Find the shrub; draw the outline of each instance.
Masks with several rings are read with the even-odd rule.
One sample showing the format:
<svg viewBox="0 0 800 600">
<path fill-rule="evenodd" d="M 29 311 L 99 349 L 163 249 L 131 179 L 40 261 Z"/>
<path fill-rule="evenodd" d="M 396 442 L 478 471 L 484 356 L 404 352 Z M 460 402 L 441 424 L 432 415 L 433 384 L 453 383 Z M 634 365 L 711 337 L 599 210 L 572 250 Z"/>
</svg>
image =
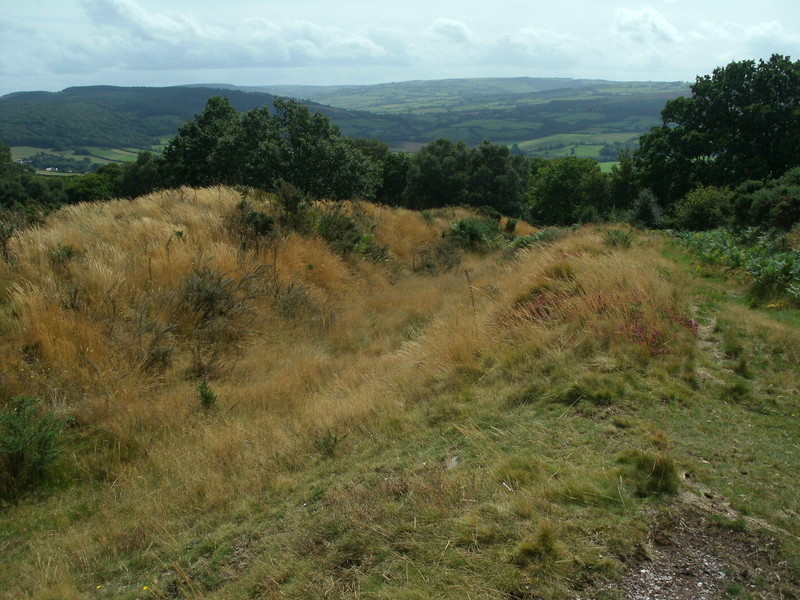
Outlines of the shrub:
<svg viewBox="0 0 800 600">
<path fill-rule="evenodd" d="M 217 394 L 209 387 L 205 381 L 201 381 L 201 383 L 197 385 L 198 398 L 203 409 L 208 410 L 215 408 L 217 404 Z"/>
<path fill-rule="evenodd" d="M 632 244 L 633 236 L 631 232 L 617 229 L 613 229 L 606 231 L 604 238 L 604 244 L 612 248 L 630 248 Z"/>
<path fill-rule="evenodd" d="M 64 424 L 49 413 L 40 414 L 37 408 L 38 400 L 28 397 L 20 397 L 9 403 L 0 413 L 0 496 L 10 497 L 32 487 L 43 480 L 59 455 L 58 445 L 60 432 Z"/>
<path fill-rule="evenodd" d="M 70 245 L 64 245 L 58 244 L 56 248 L 52 249 L 49 254 L 50 260 L 54 267 L 59 268 L 64 266 L 79 255 L 79 251 Z"/>
<path fill-rule="evenodd" d="M 0 221 L 0 255 L 4 260 L 9 260 L 8 244 L 14 232 L 14 225 Z"/>
<path fill-rule="evenodd" d="M 208 267 L 203 267 L 194 270 L 188 274 L 184 280 L 181 292 L 181 299 L 199 316 L 201 323 L 217 317 L 226 316 L 235 310 L 239 304 L 236 295 L 236 285 L 234 281 L 226 277 L 217 271 Z"/>
<path fill-rule="evenodd" d="M 276 221 L 274 217 L 265 212 L 254 209 L 247 200 L 242 200 L 237 204 L 235 212 L 227 218 L 227 222 L 228 228 L 245 242 L 248 241 L 258 241 L 270 238 L 274 234 Z"/>
<path fill-rule="evenodd" d="M 515 238 L 512 243 L 512 247 L 516 249 L 521 248 L 526 248 L 536 244 L 546 245 L 555 241 L 564 235 L 565 230 L 556 228 L 546 228 L 526 236 L 520 236 Z"/>
<path fill-rule="evenodd" d="M 648 228 L 658 228 L 662 223 L 662 211 L 654 194 L 648 189 L 643 189 L 634 200 L 632 208 L 632 217 L 634 222 Z"/>
<path fill-rule="evenodd" d="M 290 183 L 281 180 L 276 185 L 276 197 L 279 215 L 278 220 L 282 226 L 300 233 L 306 233 L 310 231 L 313 225 L 313 212 L 303 193 L 296 187 Z"/>
<path fill-rule="evenodd" d="M 727 210 L 731 202 L 731 193 L 728 189 L 709 186 L 703 186 L 690 191 L 685 197 L 677 202 L 674 209 L 675 226 L 680 229 L 702 231 L 722 226 L 727 219 Z"/>
<path fill-rule="evenodd" d="M 461 247 L 475 250 L 481 247 L 490 245 L 500 236 L 500 230 L 498 221 L 493 218 L 478 218 L 470 217 L 451 224 L 451 235 L 454 243 Z"/>
<path fill-rule="evenodd" d="M 377 243 L 372 235 L 363 231 L 363 226 L 356 217 L 348 216 L 340 205 L 331 205 L 318 213 L 315 224 L 316 233 L 325 240 L 333 250 L 343 255 L 354 253 L 376 261 L 386 260 L 388 256 L 388 250 Z"/>
<path fill-rule="evenodd" d="M 448 239 L 441 239 L 433 244 L 424 247 L 413 256 L 412 269 L 416 272 L 423 272 L 429 274 L 435 274 L 448 271 L 460 264 L 462 257 L 462 252 Z"/>
</svg>

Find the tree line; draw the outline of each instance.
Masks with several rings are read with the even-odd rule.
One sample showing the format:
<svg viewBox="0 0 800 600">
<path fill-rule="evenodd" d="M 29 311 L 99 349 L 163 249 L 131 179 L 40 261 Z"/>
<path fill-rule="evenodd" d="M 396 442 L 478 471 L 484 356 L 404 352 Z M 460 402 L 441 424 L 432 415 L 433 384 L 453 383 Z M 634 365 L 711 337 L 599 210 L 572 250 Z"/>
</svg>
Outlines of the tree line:
<svg viewBox="0 0 800 600">
<path fill-rule="evenodd" d="M 161 188 L 181 186 L 241 185 L 274 191 L 287 182 L 308 198 L 346 199 L 359 198 L 416 209 L 453 205 L 488 207 L 506 215 L 525 218 L 542 225 L 562 225 L 607 219 L 632 222 L 651 227 L 668 226 L 687 229 L 705 229 L 724 225 L 790 228 L 800 217 L 800 62 L 775 54 L 768 60 L 734 62 L 696 80 L 690 96 L 668 101 L 662 112 L 662 124 L 641 137 L 636 151 L 623 150 L 610 173 L 603 173 L 595 160 L 571 156 L 554 160 L 530 159 L 486 141 L 474 146 L 442 139 L 431 142 L 412 155 L 391 152 L 384 142 L 344 137 L 327 117 L 293 100 L 275 99 L 273 107 L 259 106 L 240 114 L 225 97 L 211 97 L 196 118 L 183 124 L 160 156 L 142 152 L 134 163 L 105 165 L 93 173 L 61 182 L 41 182 L 21 165 L 13 164 L 7 151 L 0 152 L 0 207 L 100 200 L 111 197 L 133 197 Z"/>
</svg>

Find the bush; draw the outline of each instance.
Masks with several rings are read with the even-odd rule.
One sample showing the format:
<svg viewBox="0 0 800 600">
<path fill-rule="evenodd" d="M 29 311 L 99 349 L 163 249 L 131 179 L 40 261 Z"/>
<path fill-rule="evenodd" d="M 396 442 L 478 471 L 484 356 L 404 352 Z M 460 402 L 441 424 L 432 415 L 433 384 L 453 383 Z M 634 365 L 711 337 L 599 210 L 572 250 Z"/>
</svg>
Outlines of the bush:
<svg viewBox="0 0 800 600">
<path fill-rule="evenodd" d="M 0 496 L 10 497 L 32 487 L 43 480 L 59 455 L 58 445 L 60 432 L 64 424 L 49 413 L 39 414 L 37 408 L 38 400 L 27 397 L 20 397 L 9 403 L 0 413 Z"/>
<path fill-rule="evenodd" d="M 459 246 L 475 250 L 481 247 L 491 245 L 500 236 L 500 230 L 498 221 L 492 218 L 476 218 L 472 217 L 457 221 L 451 225 L 451 233 L 454 243 Z"/>
<path fill-rule="evenodd" d="M 632 243 L 633 237 L 631 232 L 617 229 L 613 229 L 606 231 L 604 238 L 604 244 L 612 248 L 630 248 Z"/>
<path fill-rule="evenodd" d="M 386 248 L 379 245 L 371 234 L 363 232 L 362 224 L 356 217 L 348 216 L 340 205 L 331 205 L 318 213 L 315 225 L 315 230 L 329 245 L 335 251 L 343 255 L 354 253 L 376 261 L 382 261 L 388 259 L 388 252 Z"/>
<path fill-rule="evenodd" d="M 435 274 L 448 271 L 460 264 L 462 257 L 462 251 L 457 248 L 449 239 L 440 239 L 435 243 L 424 247 L 419 251 L 414 254 L 412 268 L 416 272 L 422 272 L 430 274 Z"/>
<path fill-rule="evenodd" d="M 632 208 L 632 217 L 635 223 L 650 228 L 658 228 L 662 223 L 662 211 L 655 196 L 651 190 L 643 189 L 634 200 Z"/>
<path fill-rule="evenodd" d="M 181 298 L 198 316 L 201 322 L 205 322 L 217 317 L 224 317 L 235 311 L 240 304 L 236 296 L 236 285 L 234 281 L 224 276 L 220 273 L 208 267 L 203 267 L 194 270 L 188 274 L 184 280 L 181 292 Z"/>
<path fill-rule="evenodd" d="M 275 218 L 265 212 L 254 209 L 247 200 L 242 200 L 237 204 L 236 211 L 227 218 L 227 224 L 229 229 L 242 240 L 243 243 L 250 242 L 256 242 L 270 238 L 275 233 Z"/>
<path fill-rule="evenodd" d="M 526 236 L 520 236 L 515 238 L 512 243 L 512 248 L 527 248 L 533 245 L 538 244 L 546 245 L 555 241 L 564 235 L 565 230 L 556 228 L 546 228 Z"/>
<path fill-rule="evenodd" d="M 694 189 L 676 203 L 674 210 L 675 226 L 680 229 L 698 231 L 702 231 L 715 228 L 724 224 L 728 217 L 727 212 L 731 202 L 731 194 L 727 189 L 710 186 L 705 186 Z"/>
<path fill-rule="evenodd" d="M 201 383 L 197 385 L 198 398 L 203 409 L 208 410 L 215 408 L 217 404 L 217 394 L 209 387 L 205 381 L 201 381 Z"/>
</svg>

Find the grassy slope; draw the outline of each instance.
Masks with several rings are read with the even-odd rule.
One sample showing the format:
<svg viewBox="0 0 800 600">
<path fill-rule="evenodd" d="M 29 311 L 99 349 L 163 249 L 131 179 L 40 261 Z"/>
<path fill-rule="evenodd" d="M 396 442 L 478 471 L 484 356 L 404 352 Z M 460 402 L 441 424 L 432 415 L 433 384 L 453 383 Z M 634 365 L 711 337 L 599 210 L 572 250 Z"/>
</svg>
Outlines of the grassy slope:
<svg viewBox="0 0 800 600">
<path fill-rule="evenodd" d="M 760 530 L 768 525 L 783 546 L 768 558 L 797 565 L 800 503 L 793 474 L 800 468 L 797 395 L 800 352 L 796 327 L 744 306 L 729 283 L 713 277 L 698 278 L 694 266 L 659 236 L 636 232 L 632 248 L 608 247 L 603 230 L 589 227 L 513 255 L 507 249 L 465 256 L 459 269 L 431 274 L 414 273 L 421 248 L 433 248 L 458 212 L 415 213 L 357 204 L 349 208 L 390 252 L 390 264 L 336 255 L 321 240 L 290 235 L 246 250 L 226 223 L 240 197 L 229 189 L 168 191 L 142 200 L 65 208 L 40 229 L 19 233 L 10 244 L 14 262 L 0 266 L 2 395 L 36 394 L 54 411 L 74 416 L 63 459 L 48 490 L 0 508 L 1 598 L 311 598 L 524 598 L 615 597 L 620 575 L 646 550 L 650 527 L 668 514 L 682 514 L 689 498 L 727 497 L 745 519 L 715 516 L 721 535 L 731 526 L 765 546 Z M 189 282 L 205 266 L 236 283 L 228 310 L 204 316 L 193 303 Z M 777 597 L 778 586 L 797 594 L 788 567 L 774 568 L 783 579 L 750 576 L 743 597 Z M 652 459 L 687 473 L 680 495 L 643 492 L 661 482 L 647 466 Z M 206 369 L 219 409 L 202 411 L 197 396 L 197 369 Z M 743 577 L 730 571 L 730 591 Z M 688 315 L 701 319 L 695 336 Z"/>
</svg>

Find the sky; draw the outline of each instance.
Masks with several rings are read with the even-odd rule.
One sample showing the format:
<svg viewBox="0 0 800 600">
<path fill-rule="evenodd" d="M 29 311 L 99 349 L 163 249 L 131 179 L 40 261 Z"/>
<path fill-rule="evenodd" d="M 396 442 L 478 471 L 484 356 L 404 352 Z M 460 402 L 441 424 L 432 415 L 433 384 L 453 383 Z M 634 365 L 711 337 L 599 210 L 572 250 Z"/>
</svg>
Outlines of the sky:
<svg viewBox="0 0 800 600">
<path fill-rule="evenodd" d="M 66 87 L 87 85 L 158 86 L 206 83 L 265 86 L 284 84 L 329 85 L 472 77 L 567 77 L 618 80 L 690 81 L 734 60 L 756 60 L 777 53 L 800 59 L 800 3 L 796 0 L 619 0 L 569 0 L 493 0 L 478 2 L 447 0 L 280 0 L 0 0 L 0 94 L 32 90 L 58 91 Z"/>
</svg>

